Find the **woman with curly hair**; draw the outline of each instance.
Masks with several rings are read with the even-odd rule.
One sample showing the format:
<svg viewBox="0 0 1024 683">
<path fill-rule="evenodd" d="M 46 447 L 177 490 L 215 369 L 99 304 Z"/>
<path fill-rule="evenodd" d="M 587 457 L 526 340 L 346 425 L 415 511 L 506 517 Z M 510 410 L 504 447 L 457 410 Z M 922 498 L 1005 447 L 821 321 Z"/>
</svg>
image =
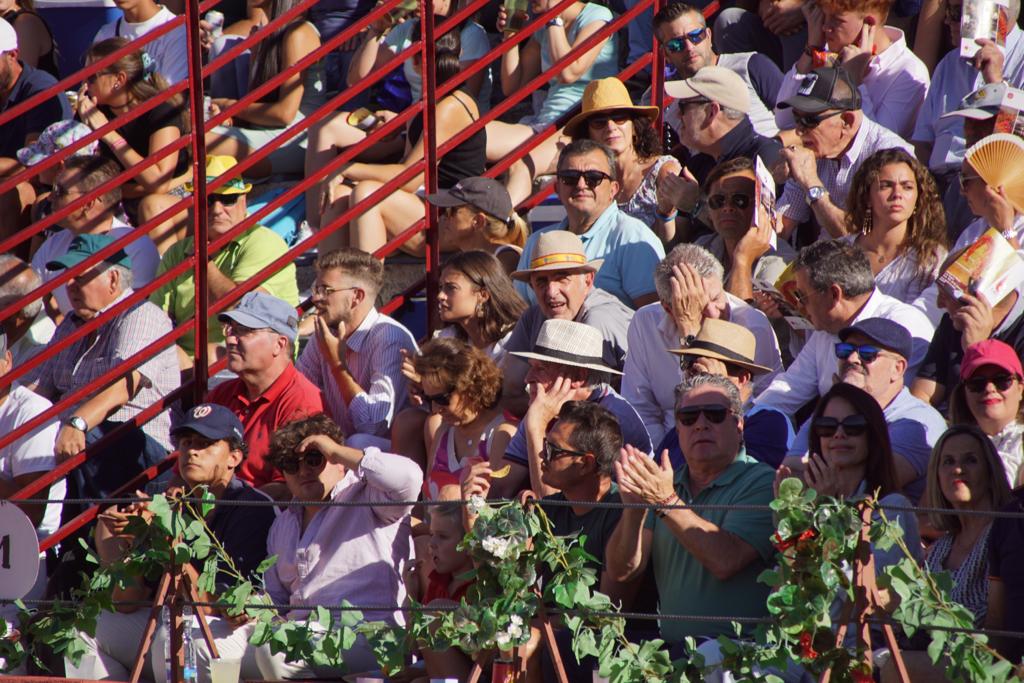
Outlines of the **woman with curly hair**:
<svg viewBox="0 0 1024 683">
<path fill-rule="evenodd" d="M 439 499 L 445 486 L 458 486 L 460 472 L 470 459 L 478 457 L 490 462 L 495 469 L 499 468 L 507 446 L 515 432 L 515 426 L 507 421 L 499 404 L 502 381 L 501 371 L 485 353 L 458 339 L 438 337 L 425 344 L 414 361 L 415 372 L 420 374 L 424 400 L 441 419 L 441 426 L 435 433 L 427 450 L 427 474 L 424 484 L 424 493 L 429 500 Z"/>
<path fill-rule="evenodd" d="M 846 225 L 849 235 L 843 238 L 859 246 L 869 258 L 878 288 L 881 292 L 920 308 L 936 325 L 941 315 L 932 287 L 948 250 L 944 211 L 935 182 L 927 168 L 905 151 L 894 148 L 877 151 L 863 163 L 855 174 L 849 195 Z"/>
<path fill-rule="evenodd" d="M 677 176 L 683 168 L 673 156 L 662 154 L 660 135 L 653 125 L 657 115 L 657 107 L 634 106 L 624 85 L 616 77 L 593 80 L 584 91 L 583 110 L 566 124 L 563 132 L 574 140 L 589 139 L 605 145 L 615 151 L 618 165 L 620 189 L 617 199 L 620 210 L 640 220 L 653 229 L 663 241 L 668 242 L 674 237 L 676 208 L 673 194 L 662 184 L 666 176 Z"/>
</svg>

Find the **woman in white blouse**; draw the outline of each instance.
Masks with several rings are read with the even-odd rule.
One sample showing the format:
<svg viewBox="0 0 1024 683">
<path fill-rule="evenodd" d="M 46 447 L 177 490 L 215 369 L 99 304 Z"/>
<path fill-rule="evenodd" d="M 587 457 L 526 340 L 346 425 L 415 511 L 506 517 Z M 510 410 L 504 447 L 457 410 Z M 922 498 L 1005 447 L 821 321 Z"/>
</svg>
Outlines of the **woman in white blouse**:
<svg viewBox="0 0 1024 683">
<path fill-rule="evenodd" d="M 943 312 L 937 307 L 935 281 L 947 253 L 945 217 L 935 182 L 927 168 L 902 149 L 893 148 L 876 152 L 863 163 L 855 174 L 847 201 L 849 208 L 846 218 L 847 240 L 861 248 L 868 256 L 878 289 L 883 293 L 915 306 L 924 312 L 935 325 Z"/>
</svg>

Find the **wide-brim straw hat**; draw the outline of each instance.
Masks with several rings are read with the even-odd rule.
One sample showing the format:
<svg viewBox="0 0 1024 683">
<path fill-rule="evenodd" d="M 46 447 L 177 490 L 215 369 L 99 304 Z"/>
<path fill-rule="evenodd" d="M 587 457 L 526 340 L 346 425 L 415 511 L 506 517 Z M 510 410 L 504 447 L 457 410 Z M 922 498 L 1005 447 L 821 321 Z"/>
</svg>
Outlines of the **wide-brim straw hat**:
<svg viewBox="0 0 1024 683">
<path fill-rule="evenodd" d="M 770 373 L 772 369 L 755 363 L 756 340 L 752 332 L 743 326 L 724 320 L 708 318 L 703 321 L 701 329 L 691 344 L 687 348 L 669 349 L 672 354 L 711 358 L 742 367 L 754 374 Z"/>
<path fill-rule="evenodd" d="M 634 105 L 625 87 L 619 79 L 614 77 L 592 80 L 586 87 L 582 99 L 582 111 L 571 119 L 564 128 L 564 133 L 571 137 L 582 136 L 586 131 L 580 129 L 585 127 L 588 120 L 593 116 L 602 112 L 621 111 L 632 111 L 654 122 L 659 114 L 659 109 L 654 106 L 640 106 Z"/>
<path fill-rule="evenodd" d="M 587 324 L 561 319 L 547 319 L 542 325 L 532 351 L 528 352 L 509 352 L 519 357 L 584 368 L 619 375 L 623 373 L 604 364 L 603 356 L 604 340 L 600 331 Z"/>
<path fill-rule="evenodd" d="M 528 263 L 528 268 L 515 271 L 509 276 L 513 279 L 528 282 L 532 273 L 551 271 L 578 270 L 588 272 L 597 272 L 603 263 L 603 259 L 587 260 L 582 241 L 578 235 L 569 231 L 561 230 L 552 230 L 538 233 Z"/>
</svg>

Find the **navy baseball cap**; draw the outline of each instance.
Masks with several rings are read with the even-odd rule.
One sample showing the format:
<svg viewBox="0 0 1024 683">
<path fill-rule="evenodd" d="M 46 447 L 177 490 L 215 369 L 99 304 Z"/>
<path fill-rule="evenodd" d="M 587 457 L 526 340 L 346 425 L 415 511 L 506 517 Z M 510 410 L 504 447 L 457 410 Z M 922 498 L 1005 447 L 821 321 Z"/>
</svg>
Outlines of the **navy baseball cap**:
<svg viewBox="0 0 1024 683">
<path fill-rule="evenodd" d="M 879 346 L 898 354 L 908 361 L 912 355 L 912 337 L 909 331 L 901 325 L 891 320 L 880 318 L 869 318 L 842 329 L 838 335 L 841 341 L 845 342 L 849 336 L 858 333 L 866 337 Z"/>
<path fill-rule="evenodd" d="M 280 334 L 289 338 L 292 342 L 296 342 L 298 321 L 296 310 L 292 305 L 280 299 L 262 291 L 255 291 L 244 294 L 235 308 L 218 314 L 218 320 L 222 322 L 235 322 L 246 327 L 255 329 L 268 328 Z"/>
<path fill-rule="evenodd" d="M 189 410 L 181 421 L 174 425 L 171 430 L 171 437 L 179 436 L 183 431 L 192 431 L 210 439 L 244 441 L 244 432 L 242 424 L 237 416 L 229 409 L 222 405 L 210 403 L 204 403 L 195 406 Z"/>
</svg>

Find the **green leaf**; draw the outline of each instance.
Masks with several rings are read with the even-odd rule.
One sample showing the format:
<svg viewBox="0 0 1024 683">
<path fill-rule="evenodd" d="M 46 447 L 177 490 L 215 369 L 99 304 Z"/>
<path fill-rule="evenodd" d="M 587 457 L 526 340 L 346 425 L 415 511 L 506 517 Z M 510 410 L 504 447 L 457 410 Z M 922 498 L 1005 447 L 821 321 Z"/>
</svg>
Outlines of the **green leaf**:
<svg viewBox="0 0 1024 683">
<path fill-rule="evenodd" d="M 275 554 L 264 559 L 258 566 L 256 570 L 256 574 L 262 575 L 266 573 L 269 569 L 275 565 L 279 557 Z"/>
</svg>

